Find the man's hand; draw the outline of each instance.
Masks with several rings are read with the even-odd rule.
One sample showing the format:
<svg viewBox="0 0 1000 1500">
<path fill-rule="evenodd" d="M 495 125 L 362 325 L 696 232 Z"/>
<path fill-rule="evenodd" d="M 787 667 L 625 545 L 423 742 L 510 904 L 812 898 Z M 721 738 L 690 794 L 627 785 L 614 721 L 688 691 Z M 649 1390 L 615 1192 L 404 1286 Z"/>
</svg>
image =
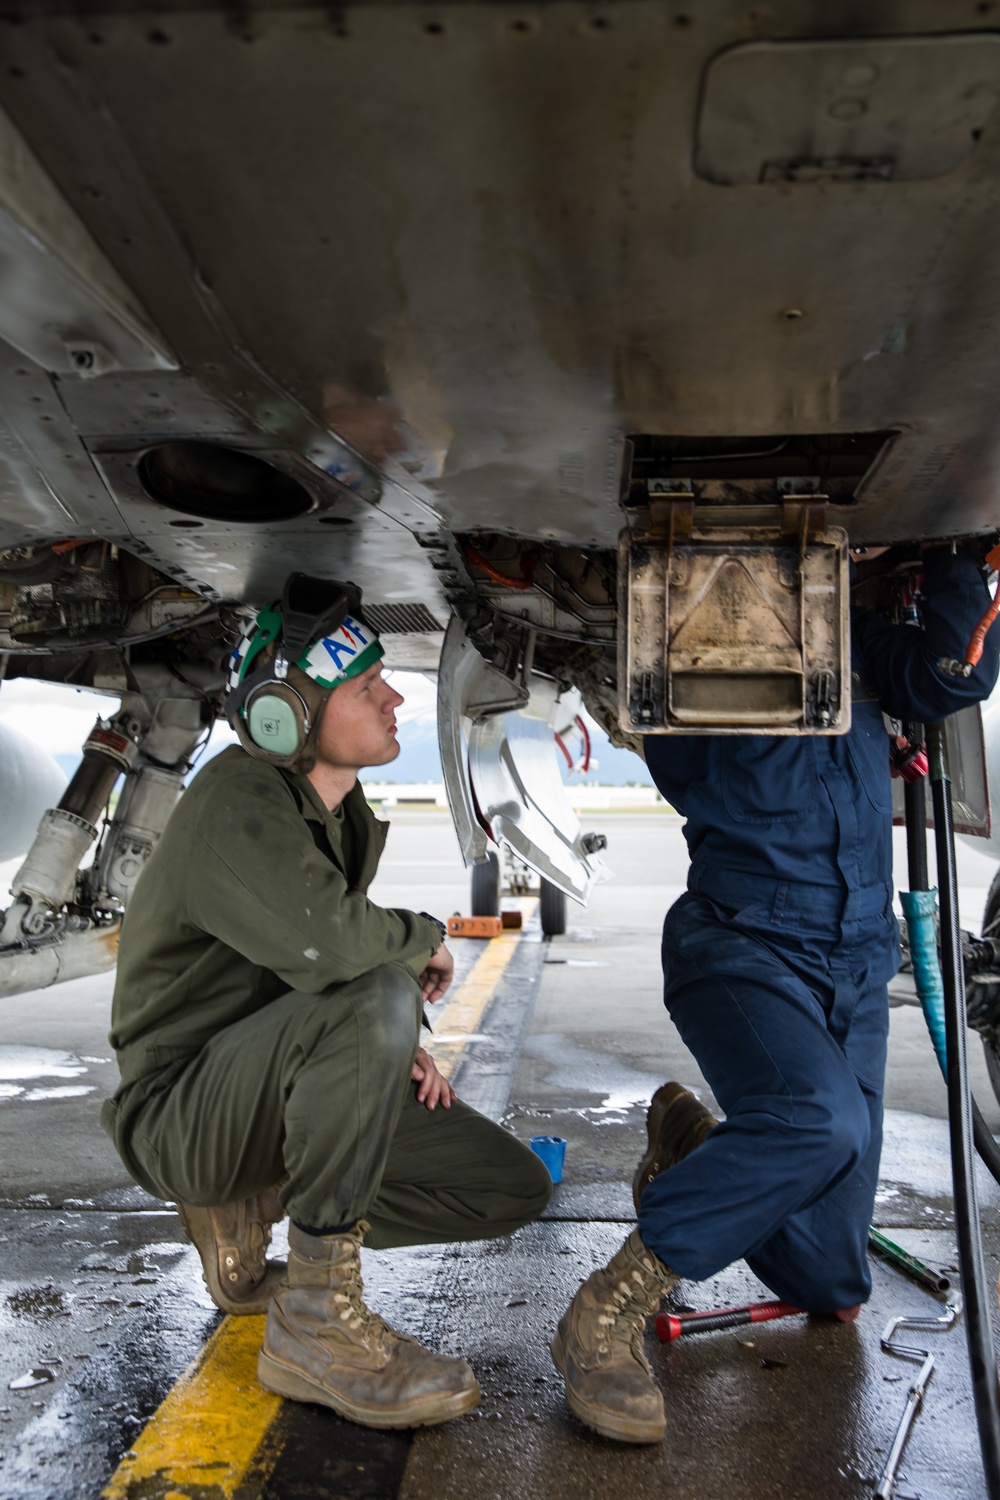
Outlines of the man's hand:
<svg viewBox="0 0 1000 1500">
<path fill-rule="evenodd" d="M 429 1111 L 433 1111 L 439 1102 L 446 1110 L 457 1096 L 448 1081 L 438 1070 L 434 1060 L 424 1047 L 420 1047 L 417 1052 L 411 1075 L 412 1079 L 418 1083 L 417 1098 Z"/>
<path fill-rule="evenodd" d="M 424 1002 L 428 1004 L 434 1003 L 443 997 L 452 981 L 454 970 L 454 958 L 443 943 L 429 960 L 419 979 Z"/>
</svg>

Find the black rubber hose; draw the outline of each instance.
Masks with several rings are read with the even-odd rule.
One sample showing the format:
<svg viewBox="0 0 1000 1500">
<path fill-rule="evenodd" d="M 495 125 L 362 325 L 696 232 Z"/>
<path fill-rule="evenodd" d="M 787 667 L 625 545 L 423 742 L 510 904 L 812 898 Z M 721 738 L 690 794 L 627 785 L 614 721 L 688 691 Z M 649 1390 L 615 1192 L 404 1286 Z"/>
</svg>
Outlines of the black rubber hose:
<svg viewBox="0 0 1000 1500">
<path fill-rule="evenodd" d="M 944 988 L 948 1099 L 956 1230 L 966 1318 L 966 1328 L 974 1400 L 987 1490 L 990 1500 L 1000 1500 L 1000 1398 L 987 1291 L 974 1175 L 972 1113 L 966 1050 L 965 990 L 959 918 L 951 791 L 943 724 L 928 726 L 928 744 L 941 920 L 941 963 Z"/>
<path fill-rule="evenodd" d="M 926 823 L 926 783 L 924 777 L 910 782 L 904 782 L 904 799 L 909 886 L 910 891 L 929 889 L 930 883 L 927 850 Z M 972 1105 L 974 1143 L 977 1152 L 996 1182 L 1000 1185 L 1000 1150 L 974 1098 Z M 913 742 L 921 742 L 924 738 L 923 725 L 905 724 L 904 731 Z"/>
<path fill-rule="evenodd" d="M 973 1137 L 976 1151 L 996 1182 L 1000 1185 L 1000 1149 L 974 1097 L 972 1103 Z"/>
<path fill-rule="evenodd" d="M 930 888 L 927 852 L 926 821 L 926 781 L 921 777 L 913 781 L 904 781 L 904 798 L 909 886 L 910 891 L 922 891 Z M 924 739 L 923 726 L 906 724 L 903 731 L 918 743 Z"/>
</svg>

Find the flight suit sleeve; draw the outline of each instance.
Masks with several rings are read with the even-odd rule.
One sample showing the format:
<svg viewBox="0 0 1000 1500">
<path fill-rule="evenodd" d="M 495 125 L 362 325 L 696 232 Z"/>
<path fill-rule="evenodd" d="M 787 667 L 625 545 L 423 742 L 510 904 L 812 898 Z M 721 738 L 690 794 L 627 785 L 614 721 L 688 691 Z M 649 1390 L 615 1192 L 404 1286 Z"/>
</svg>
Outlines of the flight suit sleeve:
<svg viewBox="0 0 1000 1500">
<path fill-rule="evenodd" d="M 872 610 L 856 610 L 852 617 L 852 632 L 866 673 L 874 680 L 883 710 L 896 718 L 931 724 L 988 696 L 996 682 L 1000 660 L 1000 624 L 988 632 L 981 660 L 968 677 L 954 676 L 942 671 L 937 663 L 946 658 L 963 661 L 970 637 L 989 606 L 991 597 L 982 571 L 967 551 L 941 546 L 924 551 L 923 629 L 890 623 Z"/>
<path fill-rule="evenodd" d="M 206 807 L 199 831 L 203 865 L 192 882 L 191 922 L 280 978 L 291 988 L 314 994 L 333 984 L 347 982 L 382 964 L 397 960 L 421 965 L 440 942 L 437 925 L 411 911 L 379 907 L 360 891 L 350 889 L 344 872 L 315 843 L 291 789 L 278 777 L 251 779 L 242 794 L 236 785 Z"/>
</svg>

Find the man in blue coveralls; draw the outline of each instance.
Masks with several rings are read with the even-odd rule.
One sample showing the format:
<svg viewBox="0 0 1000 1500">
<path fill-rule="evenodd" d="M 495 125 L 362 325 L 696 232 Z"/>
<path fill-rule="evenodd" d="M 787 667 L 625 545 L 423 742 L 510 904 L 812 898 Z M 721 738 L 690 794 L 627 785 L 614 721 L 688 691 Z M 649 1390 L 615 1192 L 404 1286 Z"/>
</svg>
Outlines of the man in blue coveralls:
<svg viewBox="0 0 1000 1500">
<path fill-rule="evenodd" d="M 947 674 L 938 663 L 964 659 L 967 642 L 991 602 L 984 573 L 967 551 L 943 544 L 924 550 L 923 630 L 890 623 L 869 609 L 852 609 L 853 715 L 849 734 L 829 737 L 648 736 L 646 759 L 661 794 L 683 814 L 691 862 L 687 890 L 667 913 L 662 946 L 666 1007 L 727 1116 L 721 1123 L 676 1083 L 658 1090 L 649 1114 L 649 1147 L 634 1180 L 639 1225 L 606 1267 L 592 1274 L 572 1301 L 552 1340 L 553 1359 L 565 1378 L 568 1404 L 580 1419 L 606 1436 L 633 1443 L 659 1441 L 665 1429 L 664 1406 L 641 1347 L 645 1320 L 681 1277 L 700 1281 L 741 1257 L 776 1296 L 808 1311 L 852 1319 L 871 1292 L 866 1243 L 878 1177 L 888 1013 L 887 985 L 900 963 L 898 927 L 893 911 L 889 743 L 882 715 L 929 724 L 988 696 L 998 675 L 998 631 L 988 636 L 982 659 L 968 677 Z"/>
</svg>

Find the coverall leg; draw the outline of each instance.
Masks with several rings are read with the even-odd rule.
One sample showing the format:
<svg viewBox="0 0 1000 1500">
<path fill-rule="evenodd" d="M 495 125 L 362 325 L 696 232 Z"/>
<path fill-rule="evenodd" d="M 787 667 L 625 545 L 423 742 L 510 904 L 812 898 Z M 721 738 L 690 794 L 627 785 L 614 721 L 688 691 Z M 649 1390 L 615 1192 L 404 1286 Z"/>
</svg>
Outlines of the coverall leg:
<svg viewBox="0 0 1000 1500">
<path fill-rule="evenodd" d="M 704 1279 L 741 1257 L 781 1299 L 816 1312 L 843 1308 L 867 1300 L 871 1287 L 866 1245 L 878 1175 L 888 1011 L 886 987 L 878 958 L 886 949 L 886 914 L 833 919 L 813 890 L 797 902 L 795 889 L 736 912 L 689 891 L 666 916 L 663 950 L 666 1006 L 727 1117 L 696 1152 L 653 1180 L 644 1193 L 639 1221 L 644 1241 L 684 1278 Z"/>
<path fill-rule="evenodd" d="M 508 1132 L 458 1101 L 430 1112 L 419 1102 L 410 1075 L 419 1038 L 422 997 L 410 969 L 389 963 L 351 982 L 314 995 L 291 991 L 217 1034 L 173 1076 L 153 1075 L 118 1096 L 117 1143 L 136 1179 L 159 1197 L 208 1206 L 241 1199 L 287 1178 L 279 1196 L 293 1221 L 326 1231 L 366 1217 L 373 1225 L 365 1241 L 374 1248 L 490 1237 L 510 1233 L 542 1212 L 552 1187 L 542 1162 Z"/>
</svg>

